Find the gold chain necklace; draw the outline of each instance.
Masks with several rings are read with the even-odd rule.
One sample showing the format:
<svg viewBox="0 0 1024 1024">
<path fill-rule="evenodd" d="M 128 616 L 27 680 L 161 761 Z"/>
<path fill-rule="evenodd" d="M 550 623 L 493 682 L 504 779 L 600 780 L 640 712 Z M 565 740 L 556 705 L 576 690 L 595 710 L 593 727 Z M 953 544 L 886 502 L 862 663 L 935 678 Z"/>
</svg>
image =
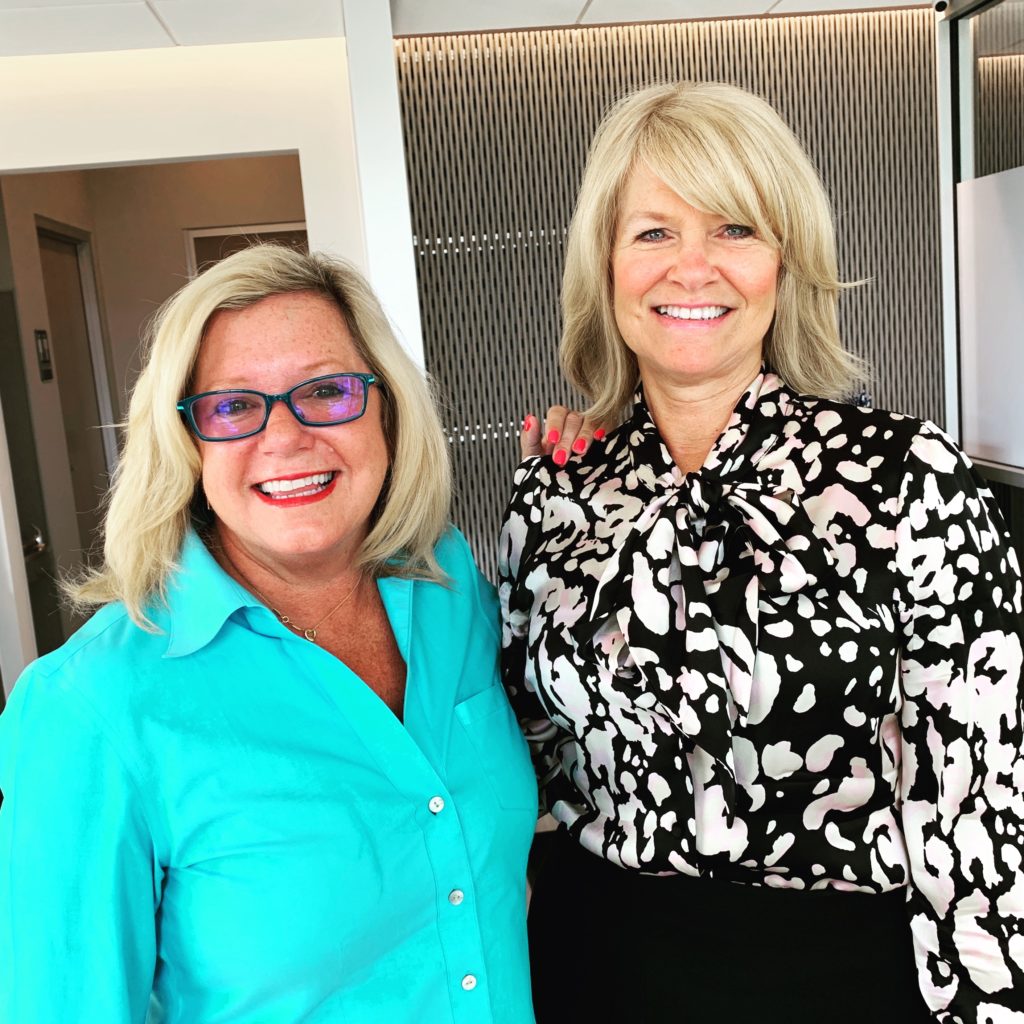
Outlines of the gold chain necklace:
<svg viewBox="0 0 1024 1024">
<path fill-rule="evenodd" d="M 274 607 L 266 597 L 252 585 L 238 569 L 224 550 L 222 546 L 218 546 L 217 551 L 231 567 L 238 578 L 278 617 L 282 624 L 311 642 L 316 644 L 319 628 L 345 604 L 354 594 L 363 580 L 362 574 L 358 573 L 355 583 L 348 593 L 325 615 L 312 627 L 304 628 L 296 624 L 286 615 Z"/>
<path fill-rule="evenodd" d="M 318 629 L 345 604 L 353 595 L 362 581 L 362 576 L 358 575 L 355 584 L 345 596 L 325 615 L 313 627 L 305 628 L 293 622 L 288 616 L 272 606 L 267 598 L 261 593 L 253 588 L 256 594 L 279 619 L 283 625 L 300 635 L 312 643 L 317 643 Z"/>
</svg>

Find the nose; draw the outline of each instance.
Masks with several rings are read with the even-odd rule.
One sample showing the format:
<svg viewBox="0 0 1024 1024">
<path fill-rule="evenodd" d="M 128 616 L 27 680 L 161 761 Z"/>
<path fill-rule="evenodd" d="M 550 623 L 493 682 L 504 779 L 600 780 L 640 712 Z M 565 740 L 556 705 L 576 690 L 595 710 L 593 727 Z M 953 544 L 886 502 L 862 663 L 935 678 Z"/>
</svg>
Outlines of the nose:
<svg viewBox="0 0 1024 1024">
<path fill-rule="evenodd" d="M 668 279 L 690 290 L 697 290 L 718 276 L 718 270 L 713 255 L 711 241 L 702 235 L 700 237 L 692 236 L 681 236 L 672 250 L 672 261 L 667 273 Z"/>
<path fill-rule="evenodd" d="M 302 450 L 312 443 L 308 428 L 299 422 L 285 402 L 278 400 L 272 405 L 265 429 L 260 436 L 262 450 L 269 452 L 285 453 L 295 450 Z"/>
</svg>

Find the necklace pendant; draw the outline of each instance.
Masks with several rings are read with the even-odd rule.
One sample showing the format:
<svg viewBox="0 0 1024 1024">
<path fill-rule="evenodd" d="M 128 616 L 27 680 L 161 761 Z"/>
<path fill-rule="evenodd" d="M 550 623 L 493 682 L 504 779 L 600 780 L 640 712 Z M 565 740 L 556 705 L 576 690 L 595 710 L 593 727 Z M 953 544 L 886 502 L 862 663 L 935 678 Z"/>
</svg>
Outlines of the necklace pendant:
<svg viewBox="0 0 1024 1024">
<path fill-rule="evenodd" d="M 316 628 L 309 628 L 304 630 L 303 629 L 303 634 L 306 639 L 311 642 L 315 643 L 317 638 L 317 632 Z"/>
</svg>

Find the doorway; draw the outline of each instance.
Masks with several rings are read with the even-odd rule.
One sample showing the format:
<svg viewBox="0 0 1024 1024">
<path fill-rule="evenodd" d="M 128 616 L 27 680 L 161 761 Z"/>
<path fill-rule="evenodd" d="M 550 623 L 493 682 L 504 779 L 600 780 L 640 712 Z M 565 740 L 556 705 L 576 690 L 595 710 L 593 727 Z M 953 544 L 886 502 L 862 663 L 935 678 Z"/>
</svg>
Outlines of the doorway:
<svg viewBox="0 0 1024 1024">
<path fill-rule="evenodd" d="M 119 434 L 108 427 L 124 418 L 128 395 L 142 365 L 150 324 L 158 309 L 189 277 L 184 240 L 194 259 L 193 235 L 219 247 L 234 240 L 214 237 L 234 233 L 222 225 L 242 225 L 246 236 L 252 227 L 301 231 L 306 223 L 299 160 L 293 152 L 268 155 L 0 175 L 0 292 L 8 292 L 7 306 L 0 302 L 0 341 L 6 336 L 11 358 L 0 348 L 0 394 L 11 462 L 21 461 L 34 445 L 31 474 L 27 468 L 5 493 L 0 478 L 0 537 L 12 559 L 25 553 L 25 573 L 49 588 L 49 611 L 36 601 L 15 601 L 14 622 L 35 631 L 39 654 L 57 647 L 79 623 L 57 603 L 56 577 L 79 571 L 102 522 L 101 496 L 116 462 Z M 0 652 L 16 670 L 2 672 L 7 690 L 34 652 L 8 639 L 0 627 Z M 30 510 L 26 496 L 34 490 L 39 499 Z M 47 550 L 35 555 L 39 535 Z M 54 626 L 53 636 L 39 633 L 47 625 Z M 0 592 L 4 583 L 0 550 Z M 5 607 L 0 618 L 11 619 Z"/>
<path fill-rule="evenodd" d="M 37 235 L 50 332 L 48 342 L 58 371 L 57 378 L 82 559 L 88 561 L 100 536 L 101 518 L 100 506 L 113 468 L 114 452 L 105 450 L 103 428 L 113 431 L 113 418 L 107 384 L 108 374 L 99 330 L 99 302 L 96 294 L 88 239 L 39 227 Z"/>
</svg>

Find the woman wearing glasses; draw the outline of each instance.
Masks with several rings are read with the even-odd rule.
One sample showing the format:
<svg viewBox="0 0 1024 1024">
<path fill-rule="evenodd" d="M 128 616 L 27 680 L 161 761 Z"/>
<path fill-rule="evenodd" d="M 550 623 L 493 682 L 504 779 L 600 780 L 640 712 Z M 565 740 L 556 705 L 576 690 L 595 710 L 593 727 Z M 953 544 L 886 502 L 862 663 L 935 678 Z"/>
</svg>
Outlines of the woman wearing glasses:
<svg viewBox="0 0 1024 1024">
<path fill-rule="evenodd" d="M 450 486 L 445 440 L 426 385 L 400 347 L 365 282 L 344 264 L 265 246 L 232 256 L 179 291 L 157 318 L 151 352 L 132 398 L 126 440 L 106 514 L 104 562 L 72 592 L 80 606 L 100 609 L 68 643 L 26 670 L 0 723 L 0 1000 L 9 1024 L 80 1020 L 117 1022 L 532 1022 L 525 941 L 525 863 L 536 813 L 536 785 L 525 747 L 497 679 L 497 607 L 460 534 L 446 527 Z"/>
</svg>

